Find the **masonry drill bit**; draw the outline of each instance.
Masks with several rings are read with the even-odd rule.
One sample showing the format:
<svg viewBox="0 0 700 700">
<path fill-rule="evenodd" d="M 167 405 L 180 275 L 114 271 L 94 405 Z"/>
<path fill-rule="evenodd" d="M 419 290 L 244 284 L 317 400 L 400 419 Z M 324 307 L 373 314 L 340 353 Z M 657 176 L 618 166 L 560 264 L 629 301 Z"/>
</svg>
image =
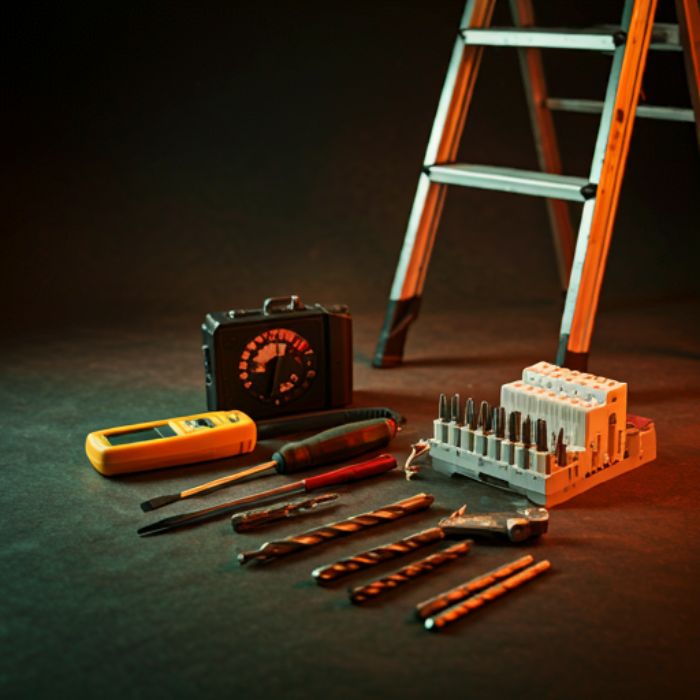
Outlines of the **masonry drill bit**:
<svg viewBox="0 0 700 700">
<path fill-rule="evenodd" d="M 427 509 L 434 502 L 434 496 L 422 493 L 409 498 L 380 508 L 374 511 L 364 513 L 292 536 L 283 539 L 265 543 L 257 550 L 239 553 L 238 559 L 241 564 L 245 564 L 251 560 L 269 561 L 299 551 L 308 549 L 329 540 L 351 535 L 365 529 L 393 521 L 419 511 Z"/>
<path fill-rule="evenodd" d="M 547 560 L 543 560 L 503 580 L 475 595 L 469 597 L 464 601 L 437 614 L 426 618 L 424 624 L 426 630 L 437 631 L 467 615 L 471 612 L 500 597 L 524 584 L 550 569 L 551 563 Z"/>
<path fill-rule="evenodd" d="M 272 523 L 310 513 L 319 507 L 335 501 L 340 495 L 335 493 L 330 493 L 265 508 L 256 509 L 233 515 L 231 521 L 233 529 L 237 532 L 245 532 L 264 527 Z"/>
<path fill-rule="evenodd" d="M 460 585 L 420 603 L 416 607 L 416 614 L 421 620 L 429 617 L 463 600 L 473 594 L 494 585 L 498 581 L 510 577 L 516 572 L 530 565 L 535 560 L 531 555 L 527 555 L 472 579 L 466 583 Z"/>
<path fill-rule="evenodd" d="M 354 589 L 350 591 L 349 596 L 352 603 L 361 604 L 378 597 L 421 576 L 428 574 L 441 567 L 452 562 L 465 555 L 470 551 L 472 541 L 468 540 L 451 546 L 408 565 L 386 576 Z"/>
<path fill-rule="evenodd" d="M 312 575 L 319 584 L 326 584 L 362 569 L 368 568 L 383 562 L 409 553 L 422 547 L 444 539 L 445 533 L 441 527 L 433 527 L 400 540 L 366 551 L 358 553 L 352 556 L 325 566 L 319 567 L 313 571 Z"/>
</svg>

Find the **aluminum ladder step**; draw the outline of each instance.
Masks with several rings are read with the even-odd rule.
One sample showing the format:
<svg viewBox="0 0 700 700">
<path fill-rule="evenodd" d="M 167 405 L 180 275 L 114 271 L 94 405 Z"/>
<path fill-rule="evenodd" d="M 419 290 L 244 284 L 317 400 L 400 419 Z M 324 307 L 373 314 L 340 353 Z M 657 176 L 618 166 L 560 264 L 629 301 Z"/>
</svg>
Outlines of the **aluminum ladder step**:
<svg viewBox="0 0 700 700">
<path fill-rule="evenodd" d="M 652 105 L 637 105 L 636 117 L 671 121 L 695 123 L 695 117 L 692 108 Z M 554 111 L 572 112 L 594 114 L 601 114 L 603 109 L 603 101 L 583 99 L 559 98 L 547 98 L 546 103 L 547 108 Z"/>
<path fill-rule="evenodd" d="M 432 182 L 536 196 L 580 202 L 583 202 L 594 197 L 596 186 L 584 178 L 493 166 L 466 164 L 456 164 L 442 165 L 438 164 L 424 168 Z"/>
<path fill-rule="evenodd" d="M 569 29 L 518 27 L 492 27 L 488 28 L 464 28 L 460 32 L 466 45 L 481 46 L 544 48 L 601 51 L 612 51 L 625 41 L 625 33 L 617 29 L 608 27 L 584 29 Z"/>
</svg>

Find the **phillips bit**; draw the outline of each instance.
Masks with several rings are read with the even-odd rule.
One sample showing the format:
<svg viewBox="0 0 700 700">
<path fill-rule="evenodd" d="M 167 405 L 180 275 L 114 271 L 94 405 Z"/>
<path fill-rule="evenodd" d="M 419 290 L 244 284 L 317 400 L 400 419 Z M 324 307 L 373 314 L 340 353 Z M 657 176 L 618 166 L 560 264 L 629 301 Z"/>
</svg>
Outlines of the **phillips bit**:
<svg viewBox="0 0 700 700">
<path fill-rule="evenodd" d="M 264 527 L 272 523 L 310 513 L 319 507 L 337 500 L 340 494 L 330 493 L 314 497 L 290 502 L 285 504 L 252 510 L 233 515 L 231 521 L 233 529 L 237 532 L 245 532 Z"/>
<path fill-rule="evenodd" d="M 514 411 L 509 414 L 509 425 L 508 438 L 511 442 L 515 443 L 520 441 L 520 436 L 521 414 L 519 411 Z"/>
<path fill-rule="evenodd" d="M 538 419 L 536 424 L 537 428 L 537 434 L 536 438 L 537 450 L 539 452 L 548 452 L 547 439 L 547 423 L 545 419 Z"/>
<path fill-rule="evenodd" d="M 362 569 L 368 568 L 383 562 L 409 553 L 415 550 L 441 540 L 445 538 L 445 531 L 440 527 L 433 527 L 392 543 L 389 543 L 318 568 L 313 571 L 312 575 L 318 584 L 326 584 Z"/>
<path fill-rule="evenodd" d="M 522 433 L 521 442 L 526 446 L 524 447 L 529 447 L 531 443 L 531 434 L 532 430 L 531 425 L 531 419 L 528 415 L 523 422 L 522 427 Z"/>
<path fill-rule="evenodd" d="M 473 399 L 471 397 L 467 399 L 465 407 L 465 425 L 473 430 L 476 428 L 475 407 Z"/>
<path fill-rule="evenodd" d="M 460 403 L 460 394 L 453 394 L 451 401 L 451 413 L 450 418 L 451 422 L 460 423 L 460 412 L 461 408 Z"/>
<path fill-rule="evenodd" d="M 310 548 L 329 540 L 354 534 L 365 529 L 393 521 L 419 511 L 427 509 L 434 502 L 434 496 L 422 493 L 407 499 L 384 506 L 374 511 L 360 514 L 347 519 L 322 526 L 291 537 L 265 543 L 257 550 L 239 553 L 238 560 L 242 565 L 252 560 L 267 561 Z"/>
<path fill-rule="evenodd" d="M 439 399 L 439 404 L 438 415 L 439 419 L 443 421 L 447 421 L 449 417 L 447 407 L 447 399 L 445 394 L 441 393 Z"/>
<path fill-rule="evenodd" d="M 477 429 L 480 428 L 483 432 L 487 432 L 489 429 L 489 418 L 490 414 L 489 405 L 487 401 L 482 401 L 480 405 L 477 422 Z"/>
<path fill-rule="evenodd" d="M 497 412 L 498 419 L 497 422 L 497 429 L 494 429 L 497 437 L 502 439 L 505 435 L 506 421 L 506 413 L 504 407 L 498 407 Z"/>
<path fill-rule="evenodd" d="M 559 466 L 567 466 L 567 454 L 566 445 L 564 442 L 564 432 L 563 428 L 561 428 L 558 435 L 556 443 L 555 452 L 556 461 Z"/>
<path fill-rule="evenodd" d="M 351 590 L 349 596 L 352 603 L 361 604 L 378 597 L 421 576 L 432 572 L 440 567 L 450 563 L 467 554 L 470 550 L 472 541 L 468 540 L 448 547 L 436 553 L 423 558 L 388 575 L 364 585 Z"/>
<path fill-rule="evenodd" d="M 533 579 L 551 568 L 551 563 L 547 560 L 543 560 L 515 574 L 454 606 L 449 608 L 438 614 L 425 619 L 424 625 L 427 630 L 438 631 L 453 622 L 465 616 L 475 610 L 515 589 Z"/>
</svg>

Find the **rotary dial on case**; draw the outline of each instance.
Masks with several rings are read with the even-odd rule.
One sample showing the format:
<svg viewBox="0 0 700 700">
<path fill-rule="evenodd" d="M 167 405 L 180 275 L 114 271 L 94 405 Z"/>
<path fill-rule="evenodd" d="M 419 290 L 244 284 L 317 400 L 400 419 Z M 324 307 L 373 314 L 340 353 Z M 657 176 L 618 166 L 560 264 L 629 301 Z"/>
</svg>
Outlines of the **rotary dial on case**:
<svg viewBox="0 0 700 700">
<path fill-rule="evenodd" d="M 307 340 L 292 330 L 281 328 L 273 328 L 255 336 L 245 347 L 240 357 L 238 367 L 238 376 L 245 389 L 260 401 L 281 405 L 296 399 L 306 393 L 317 374 L 315 351 Z"/>
</svg>

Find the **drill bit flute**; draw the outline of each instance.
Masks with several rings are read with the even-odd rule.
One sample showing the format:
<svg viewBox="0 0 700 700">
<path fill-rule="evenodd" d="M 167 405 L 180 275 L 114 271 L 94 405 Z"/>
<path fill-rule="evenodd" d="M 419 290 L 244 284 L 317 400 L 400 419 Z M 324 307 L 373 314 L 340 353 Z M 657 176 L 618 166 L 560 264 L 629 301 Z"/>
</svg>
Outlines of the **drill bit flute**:
<svg viewBox="0 0 700 700">
<path fill-rule="evenodd" d="M 439 568 L 454 561 L 460 557 L 466 555 L 470 550 L 472 541 L 468 540 L 453 545 L 408 565 L 386 576 L 359 587 L 354 588 L 349 595 L 351 601 L 355 604 L 360 604 L 376 598 L 423 575 L 430 573 Z"/>
<path fill-rule="evenodd" d="M 254 559 L 262 561 L 268 561 L 316 546 L 326 541 L 354 534 L 365 529 L 393 521 L 413 513 L 428 509 L 432 504 L 435 498 L 431 495 L 423 493 L 380 508 L 374 511 L 364 513 L 286 538 L 265 543 L 258 550 L 243 552 L 238 555 L 238 560 L 242 565 Z"/>
</svg>

